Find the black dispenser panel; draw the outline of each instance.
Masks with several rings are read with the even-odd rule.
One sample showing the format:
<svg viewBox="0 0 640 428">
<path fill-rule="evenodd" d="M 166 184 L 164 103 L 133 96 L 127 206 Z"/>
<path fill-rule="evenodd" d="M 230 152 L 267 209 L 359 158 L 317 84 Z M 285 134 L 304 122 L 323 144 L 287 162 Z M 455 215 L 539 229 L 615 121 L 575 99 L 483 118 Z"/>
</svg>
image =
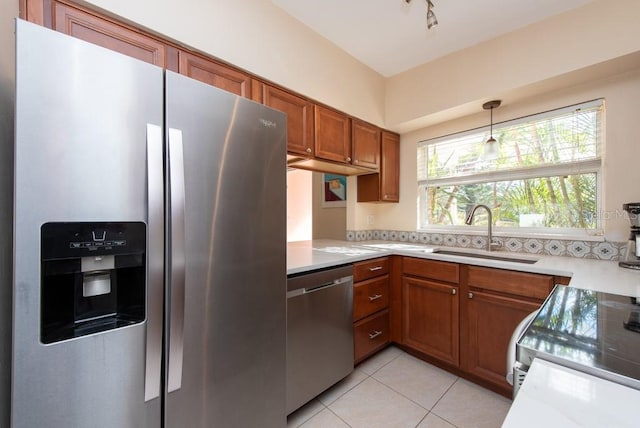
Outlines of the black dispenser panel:
<svg viewBox="0 0 640 428">
<path fill-rule="evenodd" d="M 139 323 L 145 319 L 146 283 L 146 225 L 141 222 L 80 222 L 76 223 L 46 223 L 41 228 L 41 342 L 51 343 Z"/>
</svg>

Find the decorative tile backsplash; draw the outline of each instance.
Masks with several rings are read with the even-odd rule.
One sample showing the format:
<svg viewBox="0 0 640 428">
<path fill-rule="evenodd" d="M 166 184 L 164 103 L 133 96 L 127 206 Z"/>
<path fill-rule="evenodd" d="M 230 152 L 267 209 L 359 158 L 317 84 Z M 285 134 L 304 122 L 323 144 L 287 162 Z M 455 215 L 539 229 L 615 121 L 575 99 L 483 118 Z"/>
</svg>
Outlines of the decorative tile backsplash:
<svg viewBox="0 0 640 428">
<path fill-rule="evenodd" d="M 626 249 L 627 242 L 614 242 L 608 241 L 596 242 L 572 240 L 528 238 L 512 237 L 494 237 L 494 242 L 500 243 L 500 251 L 545 255 L 574 257 L 617 261 L 622 258 Z M 434 233 L 410 231 L 376 230 L 369 230 L 365 231 L 347 231 L 347 241 L 384 240 L 419 243 L 427 245 L 485 249 L 487 242 L 485 236 L 447 233 Z"/>
</svg>

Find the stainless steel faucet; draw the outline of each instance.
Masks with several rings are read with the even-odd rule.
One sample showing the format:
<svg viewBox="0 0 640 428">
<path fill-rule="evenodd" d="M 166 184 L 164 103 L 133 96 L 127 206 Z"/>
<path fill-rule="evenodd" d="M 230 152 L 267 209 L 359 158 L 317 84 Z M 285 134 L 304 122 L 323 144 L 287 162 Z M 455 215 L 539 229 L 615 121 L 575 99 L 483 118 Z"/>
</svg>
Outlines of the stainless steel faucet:
<svg viewBox="0 0 640 428">
<path fill-rule="evenodd" d="M 475 212 L 479 208 L 483 208 L 487 211 L 488 217 L 488 230 L 487 247 L 487 251 L 491 251 L 494 248 L 500 245 L 497 243 L 493 243 L 492 232 L 492 214 L 491 209 L 487 206 L 482 204 L 474 205 L 465 219 L 465 224 L 472 225 Z"/>
</svg>

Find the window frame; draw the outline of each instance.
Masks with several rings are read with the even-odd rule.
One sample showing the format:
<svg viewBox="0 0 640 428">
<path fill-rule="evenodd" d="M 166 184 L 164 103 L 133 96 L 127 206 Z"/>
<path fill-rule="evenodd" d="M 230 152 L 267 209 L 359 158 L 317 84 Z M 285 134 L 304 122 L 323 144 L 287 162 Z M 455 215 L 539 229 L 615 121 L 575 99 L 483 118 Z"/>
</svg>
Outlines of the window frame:
<svg viewBox="0 0 640 428">
<path fill-rule="evenodd" d="M 519 180 L 594 173 L 596 177 L 596 227 L 592 229 L 536 227 L 516 227 L 494 226 L 493 231 L 495 236 L 509 236 L 557 239 L 565 238 L 591 240 L 602 240 L 604 233 L 602 219 L 603 174 L 605 137 L 605 99 L 597 99 L 493 124 L 495 135 L 497 129 L 516 126 L 524 123 L 554 118 L 574 111 L 595 108 L 600 108 L 598 130 L 598 139 L 596 143 L 596 158 L 568 163 L 562 163 L 495 171 L 484 171 L 473 174 L 440 178 L 431 178 L 417 179 L 417 232 L 447 233 L 486 234 L 486 226 L 427 224 L 427 187 L 491 183 L 509 180 Z M 489 132 L 489 126 L 485 126 L 421 141 L 417 144 L 417 153 L 426 146 L 471 135 Z M 419 155 L 417 157 L 417 175 L 420 175 Z"/>
</svg>

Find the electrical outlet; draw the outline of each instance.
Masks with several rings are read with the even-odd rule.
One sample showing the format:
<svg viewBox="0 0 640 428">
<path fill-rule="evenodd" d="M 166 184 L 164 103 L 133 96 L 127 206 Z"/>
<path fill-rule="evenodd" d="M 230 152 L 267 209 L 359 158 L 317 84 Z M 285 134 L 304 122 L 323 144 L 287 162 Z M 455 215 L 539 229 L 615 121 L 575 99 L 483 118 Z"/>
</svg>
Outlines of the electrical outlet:
<svg viewBox="0 0 640 428">
<path fill-rule="evenodd" d="M 372 215 L 367 215 L 367 225 L 373 225 L 375 220 L 375 217 Z"/>
</svg>

